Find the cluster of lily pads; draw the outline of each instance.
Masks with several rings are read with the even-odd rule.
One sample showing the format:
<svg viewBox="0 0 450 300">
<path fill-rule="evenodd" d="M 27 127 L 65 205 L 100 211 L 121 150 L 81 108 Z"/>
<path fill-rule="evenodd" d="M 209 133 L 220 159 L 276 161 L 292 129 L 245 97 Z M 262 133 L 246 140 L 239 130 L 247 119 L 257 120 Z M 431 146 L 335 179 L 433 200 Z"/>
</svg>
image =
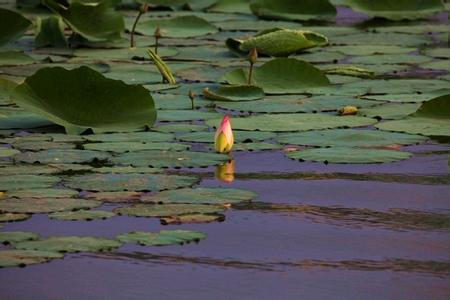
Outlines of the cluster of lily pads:
<svg viewBox="0 0 450 300">
<path fill-rule="evenodd" d="M 140 4 L 116 1 L 18 1 L 18 7 L 28 6 L 23 15 L 10 9 L 0 8 L 0 145 L 0 222 L 27 220 L 33 214 L 48 214 L 50 219 L 78 221 L 125 217 L 158 217 L 163 225 L 223 221 L 229 205 L 254 200 L 257 195 L 250 191 L 228 188 L 195 188 L 201 179 L 195 173 L 177 174 L 165 172 L 225 165 L 232 157 L 211 151 L 215 127 L 219 124 L 223 113 L 230 114 L 236 143 L 234 151 L 282 151 L 287 157 L 295 160 L 334 163 L 385 163 L 408 159 L 412 154 L 401 150 L 402 146 L 423 143 L 432 138 L 446 141 L 450 135 L 449 50 L 444 43 L 449 29 L 447 25 L 423 23 L 401 25 L 394 23 L 384 27 L 368 24 L 364 28 L 334 25 L 326 22 L 336 17 L 336 9 L 329 1 L 265 0 L 186 0 L 148 1 L 150 10 L 142 15 L 135 29 L 136 47 L 129 48 L 129 38 Z M 61 257 L 65 252 L 114 250 L 126 243 L 159 246 L 202 240 L 205 233 L 182 230 L 165 230 L 158 232 L 134 232 L 121 234 L 114 239 L 91 237 L 57 237 L 43 238 L 34 233 L 0 232 L 0 240 L 12 248 L 0 251 L 0 266 L 24 265 Z M 346 0 L 333 2 L 373 16 L 393 20 L 422 18 L 443 10 L 442 1 L 380 1 Z M 247 53 L 255 48 L 259 54 L 249 86 Z M 158 54 L 152 52 L 155 42 L 154 33 L 158 27 L 160 31 Z M 343 115 L 338 112 L 345 107 L 354 107 L 356 115 Z M 105 203 L 119 205 L 111 211 L 97 209 Z M 161 74 L 167 79 L 169 72 L 173 79 L 161 83 Z M 326 23 L 298 23 L 305 20 L 313 20 Z"/>
</svg>

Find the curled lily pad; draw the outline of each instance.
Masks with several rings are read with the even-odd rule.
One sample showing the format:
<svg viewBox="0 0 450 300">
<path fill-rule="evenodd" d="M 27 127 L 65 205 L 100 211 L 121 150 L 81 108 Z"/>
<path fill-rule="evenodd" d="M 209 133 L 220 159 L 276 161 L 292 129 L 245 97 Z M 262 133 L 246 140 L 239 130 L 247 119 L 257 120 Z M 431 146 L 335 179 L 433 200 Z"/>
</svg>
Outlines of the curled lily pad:
<svg viewBox="0 0 450 300">
<path fill-rule="evenodd" d="M 289 152 L 286 154 L 289 158 L 302 161 L 310 161 L 330 163 L 365 163 L 363 164 L 372 163 L 385 163 L 408 159 L 411 155 L 410 153 L 395 150 L 373 149 L 361 148 L 339 147 L 331 147 L 329 148 L 318 148 Z"/>
<path fill-rule="evenodd" d="M 327 77 L 318 69 L 306 62 L 292 58 L 278 58 L 270 61 L 259 67 L 255 68 L 253 78 L 252 84 L 262 87 L 266 93 L 275 94 L 284 94 L 305 92 L 306 88 L 326 86 L 330 83 Z M 248 78 L 248 71 L 243 69 L 238 69 L 225 74 L 221 79 L 229 84 L 242 85 L 246 85 Z"/>
<path fill-rule="evenodd" d="M 387 18 L 391 20 L 414 19 L 427 17 L 444 10 L 444 6 L 441 0 L 429 0 L 425 1 L 419 0 L 404 0 L 400 1 L 396 0 L 379 0 L 375 1 L 369 0 L 345 0 L 345 4 L 351 7 L 353 10 L 365 13 L 371 16 Z"/>
<path fill-rule="evenodd" d="M 202 214 L 191 214 L 187 215 L 173 216 L 168 217 L 164 217 L 160 218 L 160 221 L 162 225 L 177 225 L 189 223 L 203 223 L 218 222 L 222 222 L 225 220 L 225 216 L 221 214 L 210 214 L 206 215 Z"/>
<path fill-rule="evenodd" d="M 221 101 L 248 101 L 260 99 L 265 96 L 264 91 L 260 88 L 255 86 L 241 85 L 236 86 L 221 86 L 213 91 L 211 91 L 207 88 L 204 89 L 203 92 L 204 95 L 207 99 Z"/>
<path fill-rule="evenodd" d="M 134 231 L 127 234 L 123 234 L 116 237 L 118 240 L 124 243 L 131 243 L 133 242 L 141 245 L 150 246 L 164 246 L 168 245 L 189 243 L 194 241 L 197 242 L 202 239 L 206 238 L 206 234 L 198 231 L 178 230 L 163 230 L 158 233 L 146 232 L 138 231 Z"/>
<path fill-rule="evenodd" d="M 199 180 L 194 177 L 173 175 L 151 174 L 89 174 L 87 175 L 72 176 L 63 183 L 70 188 L 92 191 L 158 191 L 168 189 L 172 189 L 191 186 Z"/>
<path fill-rule="evenodd" d="M 151 126 L 156 118 L 153 100 L 147 90 L 141 86 L 131 86 L 119 81 L 106 78 L 101 74 L 88 67 L 83 66 L 73 70 L 68 70 L 58 67 L 41 69 L 14 89 L 14 99 L 17 104 L 50 120 L 65 127 L 68 133 L 80 133 L 91 127 L 95 132 L 123 131 Z"/>
<path fill-rule="evenodd" d="M 272 28 L 259 32 L 252 38 L 244 40 L 232 39 L 233 38 L 227 39 L 226 44 L 229 49 L 234 52 L 243 54 L 248 52 L 255 47 L 259 53 L 270 56 L 281 57 L 288 56 L 302 50 L 318 46 L 326 45 L 328 43 L 328 39 L 323 35 L 311 31 L 276 28 Z"/>
<path fill-rule="evenodd" d="M 5 200 L 0 201 L 0 212 L 21 213 L 47 213 L 61 211 L 68 211 L 78 209 L 87 209 L 96 207 L 102 204 L 100 202 L 87 200 L 68 198 L 24 198 L 18 199 L 14 198 L 4 199 Z"/>
<path fill-rule="evenodd" d="M 88 252 L 109 251 L 119 247 L 123 244 L 119 241 L 102 238 L 92 237 L 65 236 L 63 237 L 51 237 L 47 239 L 34 241 L 23 242 L 15 244 L 14 246 L 16 249 L 60 252 L 66 253 L 67 252 Z"/>
<path fill-rule="evenodd" d="M 27 219 L 30 218 L 31 215 L 27 214 L 23 214 L 19 213 L 20 214 L 14 213 L 0 213 L 0 222 L 9 222 L 22 221 Z"/>
<path fill-rule="evenodd" d="M 25 241 L 37 240 L 40 236 L 37 234 L 30 232 L 13 231 L 11 232 L 0 232 L 0 243 L 1 243 L 5 244 L 6 243 L 10 244 Z"/>
<path fill-rule="evenodd" d="M 35 40 L 35 44 L 37 48 L 46 47 L 67 47 L 67 41 L 64 34 L 64 24 L 61 18 L 57 16 L 50 16 L 44 19 L 37 18 L 37 27 Z"/>
<path fill-rule="evenodd" d="M 336 14 L 336 8 L 327 0 L 304 0 L 300 1 L 296 0 L 255 0 L 251 2 L 250 7 L 251 11 L 256 15 L 262 18 L 268 19 L 289 20 L 303 20 L 318 19 L 320 20 L 333 18 Z"/>
<path fill-rule="evenodd" d="M 32 23 L 27 19 L 21 15 L 21 14 L 4 8 L 0 8 L 0 46 L 1 46 L 20 37 Z"/>
<path fill-rule="evenodd" d="M 189 204 L 188 204 L 138 204 L 128 207 L 123 207 L 114 209 L 114 213 L 140 217 L 164 217 L 181 215 L 201 213 L 199 214 L 213 214 L 222 213 L 225 209 L 225 207 L 220 205 Z"/>
<path fill-rule="evenodd" d="M 47 164 L 56 163 L 60 164 L 75 163 L 91 162 L 95 160 L 105 160 L 109 158 L 108 154 L 97 151 L 82 150 L 74 149 L 67 149 L 63 150 L 53 149 L 34 152 L 24 152 L 19 154 L 14 157 L 15 161 L 22 162 L 30 163 L 34 163 L 38 162 L 42 164 Z"/>
<path fill-rule="evenodd" d="M 239 189 L 227 188 L 187 188 L 185 189 L 181 189 L 169 191 L 164 191 L 154 195 L 144 197 L 140 200 L 143 202 L 166 203 L 204 204 L 229 204 L 252 200 L 257 197 L 257 194 L 251 191 Z"/>
<path fill-rule="evenodd" d="M 26 266 L 27 265 L 34 264 L 43 263 L 55 258 L 62 258 L 64 254 L 53 252 L 45 251 L 23 250 L 5 250 L 0 252 L 0 267 Z"/>
<path fill-rule="evenodd" d="M 180 37 L 185 38 L 192 37 L 201 36 L 218 32 L 218 29 L 207 21 L 199 17 L 195 16 L 179 16 L 179 17 L 164 19 L 155 19 L 142 22 L 136 27 L 136 31 L 143 34 L 153 36 L 156 28 L 159 26 L 162 37 L 170 37 L 175 38 Z"/>
<path fill-rule="evenodd" d="M 69 220 L 73 221 L 84 220 L 91 221 L 89 220 L 104 219 L 110 218 L 114 216 L 115 216 L 115 214 L 111 212 L 107 211 L 95 210 L 76 210 L 78 211 L 73 211 L 55 212 L 49 215 L 50 218 L 60 220 Z"/>
</svg>

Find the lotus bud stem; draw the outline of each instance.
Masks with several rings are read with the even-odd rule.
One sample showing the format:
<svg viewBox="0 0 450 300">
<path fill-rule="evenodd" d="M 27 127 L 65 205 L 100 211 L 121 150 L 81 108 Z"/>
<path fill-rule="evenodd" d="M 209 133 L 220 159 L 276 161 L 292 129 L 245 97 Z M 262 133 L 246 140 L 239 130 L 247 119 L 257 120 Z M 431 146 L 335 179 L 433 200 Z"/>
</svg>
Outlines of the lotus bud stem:
<svg viewBox="0 0 450 300">
<path fill-rule="evenodd" d="M 160 28 L 161 27 L 157 26 L 154 32 L 155 42 L 155 53 L 157 54 L 158 52 L 159 38 L 161 38 L 161 33 Z"/>
<path fill-rule="evenodd" d="M 191 91 L 190 89 L 188 95 L 191 101 L 192 110 L 194 110 L 194 100 L 196 95 L 193 91 L 192 93 L 192 89 Z"/>
<path fill-rule="evenodd" d="M 256 48 L 252 48 L 248 56 L 248 61 L 250 62 L 250 66 L 248 78 L 248 85 L 250 85 L 252 84 L 253 66 L 256 62 L 258 57 L 257 49 Z"/>
<path fill-rule="evenodd" d="M 147 4 L 146 2 L 142 4 L 139 9 L 139 12 L 132 27 L 130 39 L 130 48 L 136 47 L 135 46 L 134 36 L 136 27 L 142 14 L 146 13 L 148 11 L 149 7 L 148 2 Z"/>
</svg>

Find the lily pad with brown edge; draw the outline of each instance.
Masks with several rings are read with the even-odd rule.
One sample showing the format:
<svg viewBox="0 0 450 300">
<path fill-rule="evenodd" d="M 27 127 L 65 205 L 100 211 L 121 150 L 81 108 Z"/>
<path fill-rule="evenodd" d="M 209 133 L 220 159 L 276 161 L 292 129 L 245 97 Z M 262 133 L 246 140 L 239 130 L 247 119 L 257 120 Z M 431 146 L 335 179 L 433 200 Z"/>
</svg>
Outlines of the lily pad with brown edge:
<svg viewBox="0 0 450 300">
<path fill-rule="evenodd" d="M 112 160 L 113 163 L 121 165 L 128 165 L 140 167 L 145 166 L 157 168 L 181 168 L 204 167 L 213 166 L 228 161 L 229 159 L 228 155 L 206 152 L 184 151 L 167 151 L 145 150 L 140 152 L 125 153 L 115 157 Z"/>
<path fill-rule="evenodd" d="M 83 195 L 83 198 L 86 199 L 98 201 L 115 203 L 138 202 L 142 196 L 143 194 L 142 192 L 128 191 L 120 191 L 116 192 L 90 192 Z"/>
<path fill-rule="evenodd" d="M 250 7 L 251 11 L 260 18 L 280 20 L 290 20 L 294 21 L 301 20 L 328 20 L 333 18 L 336 14 L 336 8 L 327 0 L 304 0 L 300 1 L 296 0 L 255 0 L 251 2 Z"/>
<path fill-rule="evenodd" d="M 161 35 L 164 39 L 166 37 L 175 38 L 180 37 L 185 38 L 201 36 L 218 32 L 218 29 L 213 25 L 207 21 L 199 17 L 191 15 L 192 16 L 181 16 L 172 18 L 168 18 L 156 19 L 144 21 L 139 23 L 136 28 L 136 32 L 146 35 L 153 36 L 156 28 L 159 27 L 160 29 Z"/>
<path fill-rule="evenodd" d="M 78 192 L 73 190 L 67 189 L 56 188 L 48 189 L 50 188 L 44 189 L 28 189 L 18 190 L 12 191 L 7 194 L 8 198 L 70 198 L 74 196 L 78 195 Z"/>
<path fill-rule="evenodd" d="M 201 204 L 229 204 L 254 200 L 257 196 L 257 194 L 251 191 L 241 189 L 227 188 L 188 188 L 169 191 L 165 191 L 152 195 L 142 197 L 141 202 L 165 203 Z"/>
<path fill-rule="evenodd" d="M 83 147 L 85 150 L 89 150 L 109 152 L 119 153 L 132 152 L 146 150 L 167 150 L 178 151 L 189 150 L 191 146 L 189 145 L 177 143 L 160 142 L 156 143 L 129 142 L 106 142 L 104 143 L 92 143 L 84 144 Z"/>
<path fill-rule="evenodd" d="M 1 173 L 6 176 L 0 176 L 0 191 L 9 191 L 25 189 L 45 188 L 49 188 L 51 187 L 60 181 L 60 178 L 55 176 L 33 175 L 10 174 L 10 175 Z"/>
<path fill-rule="evenodd" d="M 251 14 L 251 11 L 249 7 L 250 1 L 251 0 L 217 0 L 214 5 L 208 7 L 208 12 L 230 13 L 249 14 Z"/>
<path fill-rule="evenodd" d="M 18 105 L 49 120 L 65 127 L 67 134 L 79 134 L 90 128 L 96 133 L 116 131 L 122 132 L 152 126 L 156 118 L 153 100 L 147 90 L 141 86 L 135 85 L 128 85 L 120 81 L 109 79 L 89 67 L 83 66 L 73 70 L 68 70 L 58 67 L 41 69 L 29 77 L 14 89 L 13 98 Z"/>
<path fill-rule="evenodd" d="M 120 247 L 122 243 L 116 240 L 112 240 L 103 238 L 93 237 L 65 236 L 60 237 L 52 237 L 41 240 L 22 242 L 13 245 L 17 249 L 28 250 L 47 251 L 63 253 L 84 252 L 91 252 L 110 251 Z"/>
<path fill-rule="evenodd" d="M 109 211 L 95 210 L 79 210 L 75 211 L 71 211 L 55 212 L 48 215 L 52 219 L 71 221 L 77 221 L 84 220 L 88 221 L 95 220 L 104 220 L 112 217 L 116 215 L 115 214 Z"/>
<path fill-rule="evenodd" d="M 407 159 L 411 157 L 411 153 L 401 151 L 380 149 L 359 148 L 353 147 L 332 147 L 328 148 L 316 148 L 287 152 L 285 155 L 292 159 L 302 161 L 308 161 L 330 163 L 359 164 L 382 163 L 388 163 Z"/>
<path fill-rule="evenodd" d="M 16 162 L 21 162 L 33 164 L 33 163 L 50 164 L 55 163 L 59 164 L 82 163 L 87 163 L 99 160 L 106 160 L 110 158 L 110 155 L 106 153 L 98 151 L 94 151 L 74 149 L 52 149 L 48 150 L 44 150 L 36 152 L 23 152 L 13 157 Z"/>
<path fill-rule="evenodd" d="M 277 134 L 270 132 L 255 131 L 251 131 L 233 130 L 234 142 L 245 142 L 243 143 L 261 141 L 270 139 L 274 138 Z M 178 140 L 186 142 L 205 143 L 210 143 L 214 142 L 214 132 L 191 132 L 193 133 L 188 133 L 180 135 L 177 138 Z M 212 126 L 218 126 L 221 123 L 217 123 Z M 230 119 L 232 124 L 234 119 Z"/>
<path fill-rule="evenodd" d="M 201 214 L 189 214 L 187 215 L 174 216 L 166 217 L 162 217 L 161 216 L 160 221 L 162 225 L 178 225 L 185 224 L 200 223 L 223 222 L 225 219 L 225 215 L 219 214 L 207 214 L 209 215 Z"/>
<path fill-rule="evenodd" d="M 123 215 L 133 216 L 138 217 L 166 217 L 182 215 L 197 214 L 215 214 L 224 212 L 226 208 L 222 205 L 191 204 L 137 204 L 127 207 L 120 207 L 113 210 L 116 214 Z"/>
<path fill-rule="evenodd" d="M 0 8 L 0 47 L 7 43 L 13 41 L 17 39 L 32 25 L 31 21 L 26 18 L 19 13 L 5 8 Z"/>
<path fill-rule="evenodd" d="M 252 84 L 263 88 L 265 93 L 274 94 L 285 94 L 305 92 L 307 88 L 328 86 L 330 83 L 328 79 L 323 73 L 308 62 L 303 61 L 292 58 L 278 58 L 269 61 L 261 66 L 254 69 L 254 73 L 252 79 Z M 221 80 L 233 85 L 245 85 L 248 81 L 248 71 L 243 69 L 237 69 L 224 75 Z"/>
<path fill-rule="evenodd" d="M 384 122 L 376 125 L 378 129 L 389 131 L 396 131 L 414 134 L 419 134 L 427 136 L 450 136 L 450 93 L 433 99 L 423 103 L 417 111 L 403 119 Z"/>
<path fill-rule="evenodd" d="M 198 178 L 190 176 L 169 175 L 157 174 L 88 174 L 84 175 L 72 176 L 64 181 L 64 185 L 71 188 L 89 191 L 100 191 L 104 192 L 125 191 L 158 191 L 191 186 L 198 182 Z M 144 151 L 138 152 L 143 154 Z"/>
<path fill-rule="evenodd" d="M 264 91 L 259 87 L 247 85 L 239 85 L 237 86 L 221 86 L 214 90 L 210 90 L 206 87 L 203 91 L 204 97 L 211 100 L 220 101 L 248 101 L 262 99 L 265 95 Z"/>
<path fill-rule="evenodd" d="M 0 200 L 0 212 L 19 213 L 48 213 L 62 211 L 68 211 L 82 209 L 88 209 L 100 206 L 101 202 L 96 201 L 79 199 L 69 198 L 22 198 L 20 199 L 12 198 Z"/>
<path fill-rule="evenodd" d="M 337 116 L 320 113 L 313 114 L 307 113 L 299 113 L 297 114 L 283 114 L 281 119 L 280 114 L 261 115 L 232 119 L 232 125 L 234 129 L 247 130 L 254 130 L 274 132 L 291 131 L 305 131 L 319 129 L 324 129 L 346 127 L 358 127 L 372 125 L 378 122 L 370 118 L 354 116 Z M 211 126 L 217 126 L 219 120 L 207 120 L 206 123 Z"/>
<path fill-rule="evenodd" d="M 258 54 L 277 57 L 285 57 L 306 49 L 326 45 L 328 41 L 327 37 L 312 31 L 277 28 L 271 28 L 258 32 L 255 36 L 245 40 L 242 40 L 230 38 L 226 40 L 226 46 L 234 53 L 243 55 L 248 53 L 251 49 L 256 48 Z"/>
<path fill-rule="evenodd" d="M 145 246 L 166 246 L 176 244 L 183 244 L 193 242 L 197 242 L 205 238 L 206 238 L 206 234 L 198 231 L 178 230 L 163 230 L 157 233 L 138 231 L 134 231 L 126 234 L 118 235 L 116 239 L 124 243 L 136 243 Z"/>
<path fill-rule="evenodd" d="M 14 213 L 0 213 L 0 222 L 11 222 L 22 221 L 26 220 L 32 216 L 30 214 Z"/>
<path fill-rule="evenodd" d="M 9 232 L 0 232 L 0 243 L 7 244 L 11 244 L 26 241 L 36 240 L 40 238 L 40 235 L 30 232 L 15 231 L 11 231 Z"/>
<path fill-rule="evenodd" d="M 45 251 L 23 250 L 4 250 L 0 252 L 0 267 L 14 267 L 16 266 L 23 267 L 27 265 L 43 263 L 56 258 L 62 258 L 64 254 L 53 252 Z"/>
</svg>

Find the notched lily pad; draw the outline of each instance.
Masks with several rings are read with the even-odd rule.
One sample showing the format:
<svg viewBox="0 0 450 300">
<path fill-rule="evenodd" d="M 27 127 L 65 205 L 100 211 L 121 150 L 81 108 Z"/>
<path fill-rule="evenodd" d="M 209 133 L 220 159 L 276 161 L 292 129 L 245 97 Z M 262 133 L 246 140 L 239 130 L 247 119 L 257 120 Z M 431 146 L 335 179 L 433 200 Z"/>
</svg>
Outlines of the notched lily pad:
<svg viewBox="0 0 450 300">
<path fill-rule="evenodd" d="M 206 238 L 206 234 L 198 231 L 178 230 L 163 230 L 158 233 L 147 232 L 139 231 L 134 231 L 127 234 L 118 235 L 116 238 L 120 241 L 124 243 L 135 243 L 146 246 L 164 246 L 176 244 L 183 244 L 193 242 L 197 242 L 205 238 Z"/>
<path fill-rule="evenodd" d="M 6 250 L 4 251 L 0 251 L 0 267 L 11 267 L 18 266 L 23 267 L 27 265 L 34 264 L 43 263 L 55 258 L 62 258 L 64 254 L 53 252 L 45 251 L 23 250 Z"/>
<path fill-rule="evenodd" d="M 95 201 L 78 199 L 68 198 L 22 198 L 20 199 L 12 198 L 0 200 L 0 212 L 19 213 L 48 213 L 60 211 L 68 211 L 80 209 L 88 209 L 100 206 L 102 202 Z"/>
<path fill-rule="evenodd" d="M 84 220 L 88 221 L 100 219 L 106 219 L 115 216 L 115 214 L 109 211 L 93 210 L 79 210 L 75 211 L 71 211 L 57 212 L 50 214 L 49 215 L 50 218 L 60 220 L 75 221 Z"/>
<path fill-rule="evenodd" d="M 34 241 L 23 242 L 15 244 L 14 247 L 17 249 L 29 250 L 46 251 L 65 253 L 76 252 L 90 252 L 109 251 L 118 248 L 123 244 L 120 242 L 115 240 L 111 240 L 103 238 L 91 237 L 65 236 L 63 237 L 51 237 L 47 239 Z"/>
</svg>

